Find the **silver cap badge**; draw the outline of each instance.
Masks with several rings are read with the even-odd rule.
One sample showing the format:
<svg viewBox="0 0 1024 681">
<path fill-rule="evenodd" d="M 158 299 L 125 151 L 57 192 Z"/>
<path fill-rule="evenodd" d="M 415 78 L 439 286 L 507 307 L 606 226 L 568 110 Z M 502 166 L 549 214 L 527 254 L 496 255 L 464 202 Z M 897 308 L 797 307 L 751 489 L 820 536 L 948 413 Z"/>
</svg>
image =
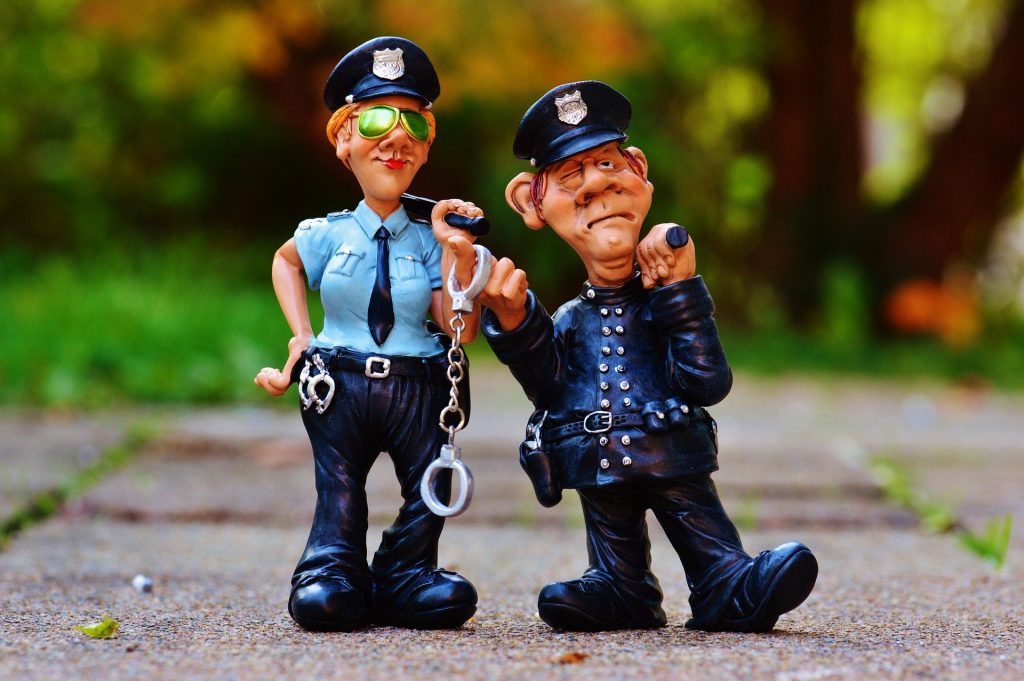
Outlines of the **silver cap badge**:
<svg viewBox="0 0 1024 681">
<path fill-rule="evenodd" d="M 373 63 L 372 70 L 373 74 L 383 79 L 390 80 L 394 80 L 404 75 L 404 62 L 402 58 L 403 52 L 401 48 L 375 50 L 373 54 Z"/>
<path fill-rule="evenodd" d="M 572 93 L 568 94 L 563 97 L 555 99 L 558 119 L 564 123 L 571 125 L 576 125 L 582 121 L 587 114 L 588 109 L 582 98 L 580 91 L 577 90 Z"/>
</svg>

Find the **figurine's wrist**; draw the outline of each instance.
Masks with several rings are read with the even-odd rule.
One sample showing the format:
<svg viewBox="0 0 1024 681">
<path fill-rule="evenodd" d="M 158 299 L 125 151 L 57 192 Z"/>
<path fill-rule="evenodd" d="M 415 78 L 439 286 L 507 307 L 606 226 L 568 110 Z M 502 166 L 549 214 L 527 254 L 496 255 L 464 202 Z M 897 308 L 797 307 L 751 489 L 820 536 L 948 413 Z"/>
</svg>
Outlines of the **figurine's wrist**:
<svg viewBox="0 0 1024 681">
<path fill-rule="evenodd" d="M 526 306 L 514 310 L 494 311 L 495 315 L 503 332 L 511 332 L 520 328 L 526 320 L 527 314 Z"/>
</svg>

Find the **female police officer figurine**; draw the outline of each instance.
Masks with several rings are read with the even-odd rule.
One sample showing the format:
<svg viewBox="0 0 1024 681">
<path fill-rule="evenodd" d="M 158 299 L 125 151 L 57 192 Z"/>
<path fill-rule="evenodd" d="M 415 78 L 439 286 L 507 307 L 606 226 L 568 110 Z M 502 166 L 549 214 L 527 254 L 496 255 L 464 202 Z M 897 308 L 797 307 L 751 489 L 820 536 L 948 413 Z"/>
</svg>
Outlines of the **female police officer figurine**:
<svg viewBox="0 0 1024 681">
<path fill-rule="evenodd" d="M 475 218 L 483 213 L 472 204 L 456 200 L 440 201 L 431 213 L 432 225 L 410 220 L 399 199 L 426 160 L 436 130 L 429 109 L 441 90 L 434 68 L 423 50 L 405 38 L 381 37 L 369 41 L 347 54 L 336 66 L 325 85 L 324 101 L 333 114 L 326 131 L 342 163 L 352 171 L 365 196 L 356 209 L 304 221 L 274 256 L 272 274 L 275 291 L 293 335 L 284 369 L 263 368 L 254 381 L 274 396 L 284 394 L 292 380 L 299 380 L 302 415 L 314 451 L 317 501 L 308 543 L 293 576 L 288 610 L 297 623 L 310 630 L 350 630 L 369 622 L 424 629 L 459 627 L 474 614 L 478 595 L 462 576 L 437 568 L 437 548 L 444 520 L 427 509 L 419 491 L 422 474 L 446 440 L 437 418 L 449 399 L 443 344 L 426 328 L 426 312 L 450 334 L 443 310 L 452 308 L 441 282 L 455 264 L 460 283 L 470 282 L 474 263 L 473 237 L 442 222 L 449 211 Z M 381 450 L 390 452 L 405 501 L 369 566 L 366 555 L 367 505 L 364 485 L 370 467 Z M 311 289 L 320 289 L 325 315 L 324 329 L 315 337 L 307 310 L 303 271 Z M 434 481 L 439 499 L 450 495 L 450 475 L 441 475 Z M 479 324 L 475 315 L 467 315 L 463 341 L 471 340 Z"/>
</svg>

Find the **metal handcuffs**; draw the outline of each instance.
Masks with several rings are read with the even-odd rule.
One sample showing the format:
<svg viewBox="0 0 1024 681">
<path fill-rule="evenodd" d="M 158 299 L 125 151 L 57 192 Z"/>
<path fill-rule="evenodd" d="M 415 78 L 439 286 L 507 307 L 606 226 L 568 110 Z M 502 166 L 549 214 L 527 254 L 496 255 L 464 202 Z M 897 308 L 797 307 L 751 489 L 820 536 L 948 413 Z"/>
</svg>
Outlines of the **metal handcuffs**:
<svg viewBox="0 0 1024 681">
<path fill-rule="evenodd" d="M 311 362 L 307 359 L 299 377 L 299 395 L 303 410 L 307 411 L 315 405 L 318 414 L 323 414 L 329 406 L 335 393 L 335 383 L 324 364 L 322 357 L 318 354 L 313 354 L 313 366 L 320 372 L 311 376 Z M 322 398 L 316 390 L 319 383 L 324 383 L 327 387 L 327 392 Z"/>
<path fill-rule="evenodd" d="M 421 496 L 427 506 L 434 514 L 444 517 L 458 516 L 467 509 L 472 497 L 474 485 L 472 475 L 465 463 L 461 461 L 461 448 L 454 444 L 454 433 L 465 425 L 464 418 L 458 425 L 448 427 L 449 441 L 441 447 L 440 455 L 428 465 L 420 484 Z M 473 312 L 473 302 L 486 285 L 491 272 L 492 256 L 486 247 L 474 244 L 476 256 L 476 265 L 470 285 L 464 291 L 457 280 L 454 264 L 447 279 L 447 289 L 452 301 L 453 323 L 457 320 L 461 321 L 461 314 Z M 451 505 L 446 506 L 436 497 L 433 487 L 433 480 L 442 469 L 452 469 L 458 476 L 459 495 Z M 455 343 L 449 353 L 449 361 L 453 363 L 452 352 L 461 347 L 461 326 L 456 328 Z M 459 412 L 457 398 L 457 379 L 453 379 L 452 397 L 455 407 Z"/>
</svg>

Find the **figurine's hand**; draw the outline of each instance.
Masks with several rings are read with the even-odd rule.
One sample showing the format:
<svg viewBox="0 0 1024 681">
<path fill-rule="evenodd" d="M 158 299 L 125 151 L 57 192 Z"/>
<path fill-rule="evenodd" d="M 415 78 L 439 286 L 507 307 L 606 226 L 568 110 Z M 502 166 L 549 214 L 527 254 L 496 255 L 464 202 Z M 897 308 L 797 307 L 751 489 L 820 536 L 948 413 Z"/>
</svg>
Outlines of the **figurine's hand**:
<svg viewBox="0 0 1024 681">
<path fill-rule="evenodd" d="M 310 343 L 310 338 L 306 336 L 296 336 L 291 338 L 288 344 L 289 356 L 283 371 L 272 367 L 266 367 L 261 370 L 254 379 L 254 383 L 274 396 L 281 396 L 288 390 L 292 369 Z"/>
<path fill-rule="evenodd" d="M 644 287 L 649 289 L 655 286 L 663 286 L 693 277 L 696 272 L 695 252 L 692 237 L 681 248 L 674 248 L 667 242 L 667 234 L 670 228 L 675 227 L 674 223 L 663 223 L 654 226 L 638 246 L 637 255 Z"/>
<path fill-rule="evenodd" d="M 526 306 L 528 283 L 525 272 L 516 268 L 513 262 L 507 257 L 493 264 L 492 271 L 483 291 L 478 295 L 477 300 L 495 313 L 504 331 L 510 331 L 520 326 L 526 316 Z"/>
<path fill-rule="evenodd" d="M 431 220 L 433 232 L 436 240 L 444 247 L 448 246 L 449 239 L 454 236 L 459 236 L 472 243 L 477 239 L 469 231 L 448 225 L 443 219 L 446 214 L 454 212 L 469 217 L 483 217 L 483 211 L 473 203 L 455 199 L 446 199 L 438 202 L 431 211 Z"/>
</svg>

